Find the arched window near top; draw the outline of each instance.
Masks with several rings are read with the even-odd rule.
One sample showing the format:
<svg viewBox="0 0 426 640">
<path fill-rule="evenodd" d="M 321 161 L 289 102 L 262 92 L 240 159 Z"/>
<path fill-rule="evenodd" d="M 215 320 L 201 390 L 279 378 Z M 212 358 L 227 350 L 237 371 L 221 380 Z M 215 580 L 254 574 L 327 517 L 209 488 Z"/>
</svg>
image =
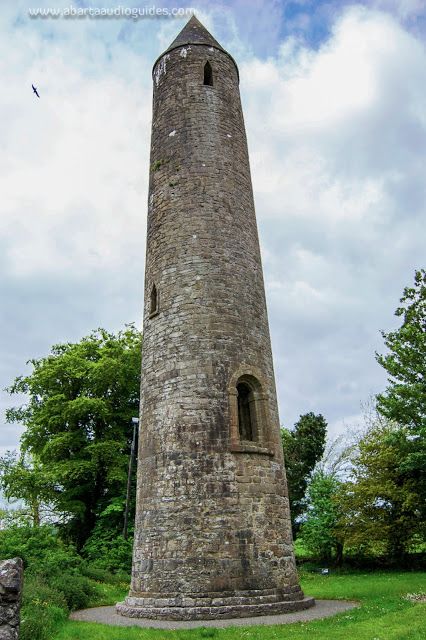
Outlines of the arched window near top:
<svg viewBox="0 0 426 640">
<path fill-rule="evenodd" d="M 211 86 L 213 86 L 213 73 L 211 65 L 208 61 L 205 63 L 204 70 L 204 85 Z"/>
</svg>

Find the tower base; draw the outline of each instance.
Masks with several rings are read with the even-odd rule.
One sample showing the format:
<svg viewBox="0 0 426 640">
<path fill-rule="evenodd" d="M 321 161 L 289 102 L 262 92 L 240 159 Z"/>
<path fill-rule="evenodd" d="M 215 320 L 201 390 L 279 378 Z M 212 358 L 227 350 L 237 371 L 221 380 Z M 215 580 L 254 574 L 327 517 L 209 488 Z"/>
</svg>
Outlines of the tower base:
<svg viewBox="0 0 426 640">
<path fill-rule="evenodd" d="M 123 616 L 135 618 L 161 619 L 172 620 L 205 620 L 223 618 L 238 618 L 288 613 L 310 608 L 315 604 L 314 598 L 306 597 L 298 586 L 282 590 L 273 589 L 267 590 L 249 590 L 230 592 L 214 592 L 202 594 L 174 595 L 166 596 L 158 594 L 145 597 L 141 594 L 136 597 L 132 596 L 127 597 L 125 601 L 117 604 L 116 609 L 117 613 Z"/>
</svg>

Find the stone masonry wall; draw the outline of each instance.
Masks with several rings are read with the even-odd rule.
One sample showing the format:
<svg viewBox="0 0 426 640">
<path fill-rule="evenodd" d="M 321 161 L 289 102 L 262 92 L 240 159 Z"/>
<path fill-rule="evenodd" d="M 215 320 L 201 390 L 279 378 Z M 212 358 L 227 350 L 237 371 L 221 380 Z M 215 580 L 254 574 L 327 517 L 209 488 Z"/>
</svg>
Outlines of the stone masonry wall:
<svg viewBox="0 0 426 640">
<path fill-rule="evenodd" d="M 20 610 L 23 581 L 23 564 L 21 558 L 16 558 L 0 561 L 0 640 L 16 640 L 19 636 Z"/>
<path fill-rule="evenodd" d="M 132 585 L 127 605 L 175 606 L 187 596 L 189 602 L 210 602 L 217 597 L 268 598 L 271 603 L 283 598 L 301 599 L 293 553 L 287 491 L 280 436 L 273 367 L 260 254 L 237 69 L 231 58 L 218 48 L 190 44 L 167 52 L 155 65 L 146 267 L 138 488 Z M 236 380 L 243 375 L 255 377 L 261 387 L 257 398 L 259 435 L 256 443 L 239 442 L 235 424 Z M 213 86 L 203 85 L 204 64 L 208 60 L 213 68 Z M 159 297 L 159 313 L 151 314 L 151 290 L 155 283 Z"/>
</svg>

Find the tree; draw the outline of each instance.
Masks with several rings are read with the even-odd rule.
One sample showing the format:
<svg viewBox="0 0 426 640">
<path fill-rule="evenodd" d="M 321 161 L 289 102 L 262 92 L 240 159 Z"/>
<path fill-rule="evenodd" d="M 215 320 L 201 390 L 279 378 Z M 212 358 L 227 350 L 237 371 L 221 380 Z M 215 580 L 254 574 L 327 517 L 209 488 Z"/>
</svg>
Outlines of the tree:
<svg viewBox="0 0 426 640">
<path fill-rule="evenodd" d="M 304 518 L 300 530 L 300 538 L 303 544 L 318 560 L 328 562 L 334 560 L 337 564 L 341 564 L 343 551 L 343 537 L 341 527 L 342 512 L 339 497 L 342 487 L 342 483 L 335 475 L 319 470 L 314 473 L 308 487 L 305 502 L 305 509 Z"/>
<path fill-rule="evenodd" d="M 309 478 L 315 466 L 324 454 L 327 427 L 327 423 L 321 414 L 316 415 L 311 412 L 300 416 L 292 431 L 283 428 L 281 432 L 286 467 L 293 533 L 297 532 L 299 518 L 304 508 L 303 503 Z"/>
<path fill-rule="evenodd" d="M 389 438 L 394 438 L 394 444 L 398 443 L 402 446 L 398 468 L 399 476 L 403 475 L 416 484 L 420 495 L 426 495 L 426 271 L 422 269 L 415 272 L 413 287 L 406 287 L 400 300 L 401 305 L 396 310 L 395 315 L 402 318 L 402 324 L 397 330 L 386 333 L 382 330 L 382 335 L 389 352 L 384 355 L 376 354 L 377 361 L 384 367 L 388 374 L 388 385 L 385 392 L 377 396 L 377 408 L 380 414 L 405 428 L 403 432 L 396 434 L 389 434 Z M 426 519 L 426 501 L 423 501 L 422 518 Z"/>
<path fill-rule="evenodd" d="M 33 369 L 30 375 L 18 377 L 8 391 L 12 394 L 27 394 L 28 404 L 7 410 L 7 421 L 21 423 L 26 427 L 21 440 L 21 452 L 37 460 L 53 491 L 54 500 L 59 510 L 70 514 L 66 529 L 71 539 L 81 548 L 93 529 L 98 515 L 113 501 L 125 495 L 128 460 L 132 435 L 132 417 L 138 414 L 140 373 L 141 334 L 131 324 L 115 335 L 100 328 L 78 342 L 55 345 L 47 357 L 31 360 Z"/>
<path fill-rule="evenodd" d="M 403 323 L 396 331 L 388 332 L 381 332 L 390 353 L 383 355 L 376 354 L 377 361 L 385 368 L 389 376 L 387 389 L 384 393 L 378 395 L 378 410 L 384 415 L 402 425 L 406 425 L 414 433 L 425 433 L 426 425 L 426 270 L 415 271 L 414 287 L 406 287 L 400 300 L 402 306 L 397 308 L 395 315 L 403 318 Z"/>
<path fill-rule="evenodd" d="M 409 429 L 379 417 L 360 438 L 352 459 L 351 479 L 344 485 L 344 491 L 341 495 L 341 506 L 344 517 L 342 525 L 347 545 L 376 554 L 386 554 L 391 560 L 400 561 L 413 545 L 422 540 L 426 532 L 424 519 L 422 515 L 424 496 L 420 494 L 414 477 L 401 469 L 401 462 L 410 446 Z"/>
<path fill-rule="evenodd" d="M 4 457 L 0 459 L 0 486 L 6 499 L 11 501 L 15 500 L 23 503 L 23 507 L 19 510 L 19 517 L 30 521 L 33 527 L 40 527 L 42 516 L 51 511 L 55 493 L 52 483 L 46 476 L 40 463 L 28 461 L 29 456 L 22 455 L 18 457 L 14 452 L 7 452 Z"/>
</svg>

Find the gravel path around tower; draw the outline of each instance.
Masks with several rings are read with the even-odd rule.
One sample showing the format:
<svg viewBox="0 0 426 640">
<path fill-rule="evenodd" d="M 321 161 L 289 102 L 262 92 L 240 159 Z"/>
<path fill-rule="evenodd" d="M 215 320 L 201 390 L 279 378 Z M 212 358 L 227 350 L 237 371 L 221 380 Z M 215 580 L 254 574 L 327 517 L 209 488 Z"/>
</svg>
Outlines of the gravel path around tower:
<svg viewBox="0 0 426 640">
<path fill-rule="evenodd" d="M 100 623 L 117 626 L 134 626 L 147 628 L 170 629 L 188 629 L 200 627 L 220 627 L 262 625 L 288 624 L 298 622 L 304 622 L 332 616 L 359 606 L 359 602 L 338 600 L 317 600 L 314 607 L 299 612 L 275 615 L 245 618 L 224 619 L 220 620 L 174 621 L 129 618 L 116 614 L 114 606 L 106 606 L 82 610 L 74 612 L 69 616 L 71 620 Z"/>
</svg>

